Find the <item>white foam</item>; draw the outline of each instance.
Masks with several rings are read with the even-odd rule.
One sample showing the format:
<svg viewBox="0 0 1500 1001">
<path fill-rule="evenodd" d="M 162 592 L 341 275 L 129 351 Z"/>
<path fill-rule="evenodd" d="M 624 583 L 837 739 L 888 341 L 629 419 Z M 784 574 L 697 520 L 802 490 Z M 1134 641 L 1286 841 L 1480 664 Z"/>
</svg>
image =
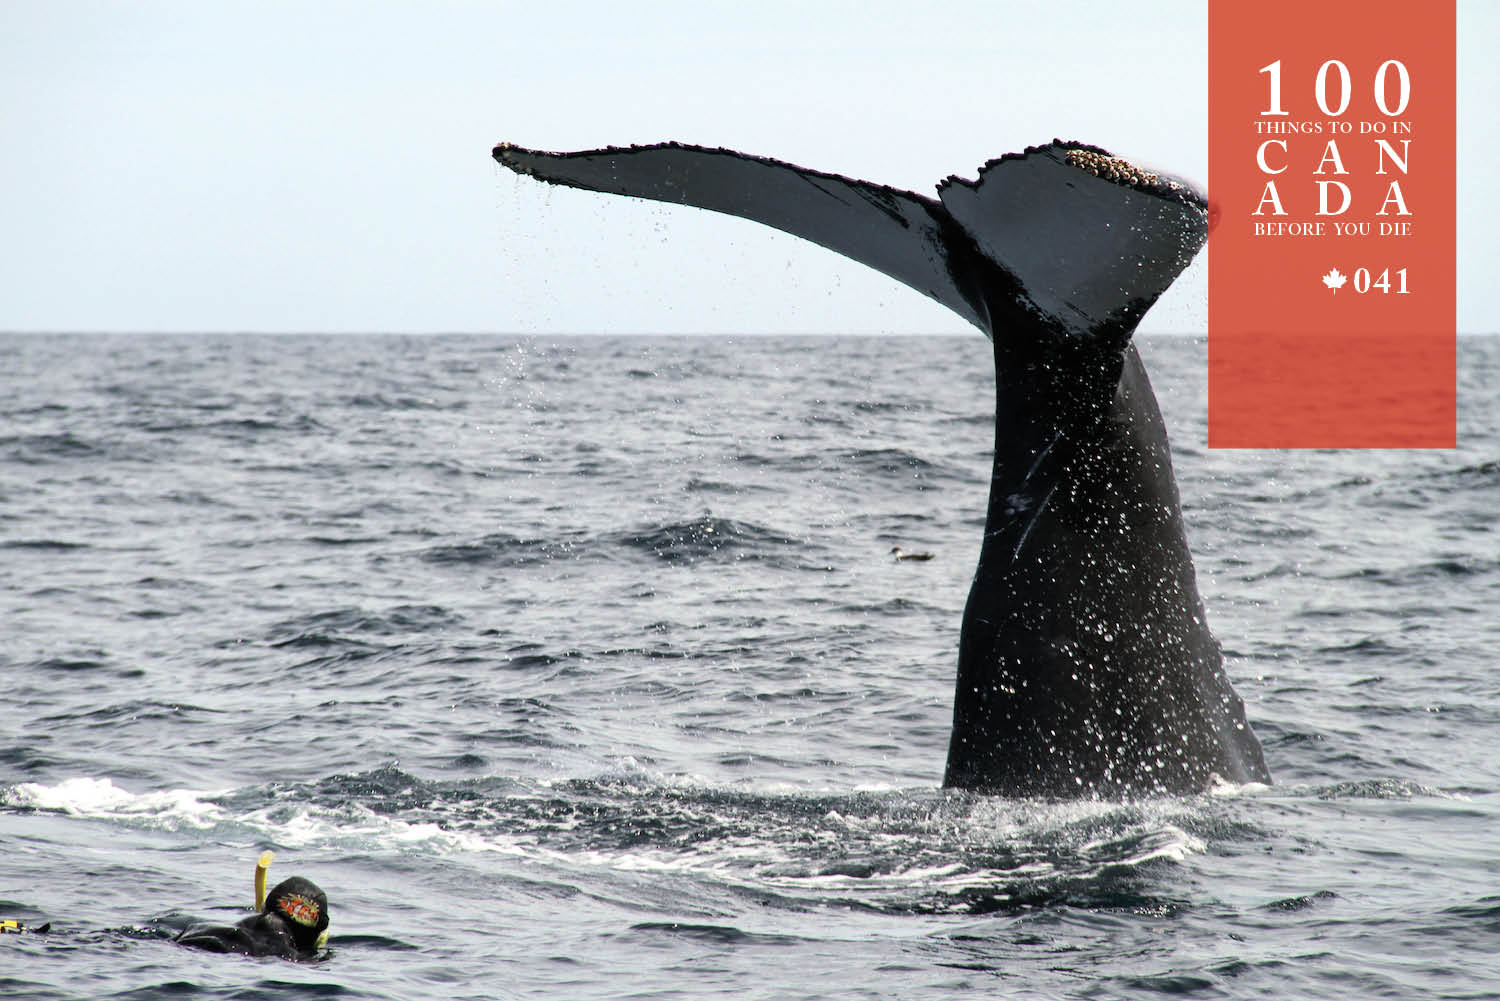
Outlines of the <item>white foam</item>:
<svg viewBox="0 0 1500 1001">
<path fill-rule="evenodd" d="M 1215 783 L 1208 789 L 1208 794 L 1216 798 L 1239 798 L 1243 796 L 1252 796 L 1269 790 L 1270 786 L 1264 783 L 1252 781 L 1241 784 L 1234 783 L 1214 775 Z"/>
<path fill-rule="evenodd" d="M 905 896 L 932 892 L 957 897 L 974 890 L 992 890 L 1015 880 L 1084 877 L 1115 866 L 1133 867 L 1156 858 L 1179 862 L 1206 849 L 1201 841 L 1172 823 L 1172 811 L 1153 804 L 1122 805 L 1090 801 L 1047 805 L 998 799 L 959 804 L 955 814 L 936 801 L 926 817 L 906 817 L 894 831 L 884 810 L 871 815 L 829 809 L 793 842 L 775 832 L 727 837 L 693 845 L 635 846 L 628 849 L 550 844 L 549 839 L 580 826 L 580 817 L 561 817 L 534 830 L 515 832 L 455 828 L 439 819 L 403 820 L 354 803 L 332 806 L 284 800 L 236 814 L 206 800 L 219 794 L 185 789 L 133 793 L 104 778 L 74 778 L 50 786 L 30 783 L 0 790 L 0 803 L 163 830 L 202 831 L 222 827 L 214 836 L 306 850 L 509 856 L 524 865 L 594 868 L 632 874 L 695 874 L 794 890 Z M 1050 845 L 1060 836 L 1075 847 L 1060 852 L 1025 853 L 1010 866 L 977 868 L 930 850 L 934 842 L 982 850 L 987 845 Z M 843 857 L 842 842 L 889 860 L 910 859 L 909 865 L 858 875 L 827 870 L 825 863 Z M 670 788 L 697 788 L 696 782 L 679 778 L 660 784 Z M 810 850 L 809 840 L 824 843 L 825 851 Z"/>
<path fill-rule="evenodd" d="M 487 852 L 520 855 L 532 854 L 524 846 L 445 829 L 435 822 L 409 822 L 381 815 L 361 806 L 350 806 L 334 809 L 302 804 L 291 809 L 279 804 L 237 816 L 206 800 L 224 793 L 185 789 L 134 793 L 115 784 L 110 778 L 82 777 L 63 780 L 53 786 L 27 782 L 0 791 L 0 803 L 17 808 L 60 813 L 73 817 L 113 821 L 171 831 L 182 830 L 206 831 L 227 824 L 241 829 L 240 835 L 253 832 L 257 839 L 292 848 L 327 847 L 391 849 L 443 852 Z"/>
<path fill-rule="evenodd" d="M 130 818 L 150 818 L 161 826 L 173 829 L 180 827 L 206 829 L 221 823 L 225 815 L 220 807 L 201 799 L 214 793 L 183 789 L 136 794 L 117 786 L 108 778 L 83 777 L 67 779 L 53 786 L 25 782 L 4 791 L 2 800 L 11 806 L 64 813 L 72 816 L 109 819 Z"/>
</svg>

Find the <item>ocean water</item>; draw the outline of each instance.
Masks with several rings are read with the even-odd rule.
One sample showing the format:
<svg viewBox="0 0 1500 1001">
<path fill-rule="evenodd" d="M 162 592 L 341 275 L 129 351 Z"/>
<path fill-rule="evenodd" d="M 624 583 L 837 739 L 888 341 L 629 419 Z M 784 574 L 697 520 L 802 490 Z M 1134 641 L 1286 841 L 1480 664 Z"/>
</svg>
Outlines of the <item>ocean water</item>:
<svg viewBox="0 0 1500 1001">
<path fill-rule="evenodd" d="M 941 791 L 959 621 L 982 530 L 993 422 L 988 343 L 965 338 L 673 338 L 0 336 L 0 914 L 52 930 L 0 937 L 0 995 L 9 998 L 1157 998 L 1500 998 L 1500 535 L 1500 338 L 1463 340 L 1458 451 L 1208 452 L 1204 344 L 1159 337 L 1140 344 L 1168 422 L 1202 594 L 1277 782 L 1192 798 L 1054 804 Z M 168 941 L 188 915 L 230 921 L 249 904 L 255 856 L 276 849 L 272 878 L 304 874 L 330 894 L 329 954 L 312 964 L 197 953 Z M 894 545 L 935 554 L 929 563 L 894 562 Z"/>
</svg>

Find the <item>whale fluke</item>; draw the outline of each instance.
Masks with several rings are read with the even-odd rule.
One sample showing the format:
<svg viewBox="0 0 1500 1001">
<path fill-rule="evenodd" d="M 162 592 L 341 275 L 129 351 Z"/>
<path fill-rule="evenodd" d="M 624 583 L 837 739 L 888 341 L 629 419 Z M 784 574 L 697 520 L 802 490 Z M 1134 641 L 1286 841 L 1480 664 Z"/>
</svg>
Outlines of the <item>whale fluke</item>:
<svg viewBox="0 0 1500 1001">
<path fill-rule="evenodd" d="M 672 143 L 554 154 L 501 143 L 492 154 L 502 165 L 547 182 L 704 208 L 754 220 L 810 240 L 889 275 L 943 304 L 985 332 L 993 342 L 997 388 L 994 466 L 981 556 L 964 614 L 945 785 L 1011 795 L 1108 796 L 1199 792 L 1218 781 L 1270 781 L 1269 773 L 1207 625 L 1182 521 L 1164 426 L 1143 365 L 1129 339 L 1141 317 L 1197 253 L 1207 236 L 1206 204 L 1198 192 L 1085 144 L 1056 141 L 988 162 L 973 181 L 951 176 L 939 185 L 937 199 L 760 157 Z"/>
<path fill-rule="evenodd" d="M 515 171 L 551 183 L 704 208 L 757 221 L 818 244 L 874 268 L 931 297 L 978 326 L 982 320 L 965 294 L 955 286 L 944 227 L 951 223 L 935 199 L 840 176 L 813 171 L 776 160 L 729 151 L 668 143 L 565 153 L 547 153 L 504 144 L 494 147 L 494 159 Z"/>
</svg>

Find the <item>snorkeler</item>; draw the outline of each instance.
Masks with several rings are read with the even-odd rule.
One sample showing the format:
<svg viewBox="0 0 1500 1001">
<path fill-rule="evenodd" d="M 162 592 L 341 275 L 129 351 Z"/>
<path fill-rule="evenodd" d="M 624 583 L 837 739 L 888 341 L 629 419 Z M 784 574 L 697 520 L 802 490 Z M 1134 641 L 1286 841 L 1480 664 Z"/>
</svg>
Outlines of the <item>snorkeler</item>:
<svg viewBox="0 0 1500 1001">
<path fill-rule="evenodd" d="M 252 956 L 272 956 L 296 960 L 312 958 L 325 946 L 329 924 L 327 898 L 323 891 L 310 881 L 299 877 L 291 877 L 278 884 L 267 895 L 265 891 L 266 873 L 274 853 L 267 851 L 260 856 L 255 875 L 256 912 L 233 925 L 193 924 L 177 935 L 174 941 L 184 945 L 213 952 L 242 954 Z"/>
<path fill-rule="evenodd" d="M 25 933 L 44 934 L 50 931 L 51 923 L 49 922 L 39 926 L 28 925 L 16 919 L 0 919 L 0 934 L 21 934 Z"/>
</svg>

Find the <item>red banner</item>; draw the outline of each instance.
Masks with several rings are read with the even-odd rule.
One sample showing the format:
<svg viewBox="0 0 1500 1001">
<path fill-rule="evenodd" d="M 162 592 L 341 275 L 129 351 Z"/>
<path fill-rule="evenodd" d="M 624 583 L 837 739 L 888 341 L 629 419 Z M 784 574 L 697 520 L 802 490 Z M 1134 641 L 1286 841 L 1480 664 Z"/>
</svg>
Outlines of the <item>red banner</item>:
<svg viewBox="0 0 1500 1001">
<path fill-rule="evenodd" d="M 1456 443 L 1456 32 L 1454 0 L 1255 0 L 1213 0 L 1209 12 L 1209 194 L 1212 230 L 1209 242 L 1209 446 L 1214 447 L 1453 447 Z"/>
</svg>

